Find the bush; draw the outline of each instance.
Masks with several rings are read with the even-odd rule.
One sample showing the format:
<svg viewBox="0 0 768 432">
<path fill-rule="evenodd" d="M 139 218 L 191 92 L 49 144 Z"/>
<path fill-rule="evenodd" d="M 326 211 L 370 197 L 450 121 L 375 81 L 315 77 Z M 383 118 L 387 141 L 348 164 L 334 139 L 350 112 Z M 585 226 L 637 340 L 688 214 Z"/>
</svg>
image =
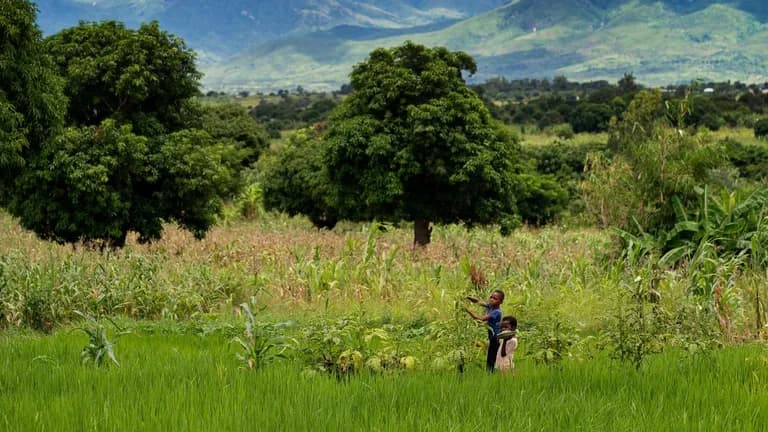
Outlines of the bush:
<svg viewBox="0 0 768 432">
<path fill-rule="evenodd" d="M 587 132 L 602 132 L 607 130 L 609 125 L 610 120 L 613 114 L 613 111 L 610 106 L 604 104 L 586 103 L 582 103 L 576 107 L 569 117 L 569 122 L 572 126 L 575 133 Z"/>
<path fill-rule="evenodd" d="M 553 127 L 552 131 L 557 137 L 561 139 L 568 140 L 574 137 L 574 130 L 570 124 L 564 124 Z"/>
<path fill-rule="evenodd" d="M 759 181 L 768 177 L 768 150 L 765 146 L 744 144 L 732 139 L 728 139 L 721 142 L 722 147 L 724 148 L 726 157 L 738 171 L 740 177 L 755 181 Z"/>
<path fill-rule="evenodd" d="M 565 210 L 569 200 L 569 194 L 553 176 L 545 176 L 534 174 L 522 174 L 520 177 L 520 184 L 518 188 L 517 205 L 519 214 L 523 221 L 538 226 L 551 222 L 561 213 Z"/>
<path fill-rule="evenodd" d="M 755 137 L 760 138 L 764 138 L 768 136 L 768 118 L 764 118 L 755 122 L 754 131 Z"/>
</svg>

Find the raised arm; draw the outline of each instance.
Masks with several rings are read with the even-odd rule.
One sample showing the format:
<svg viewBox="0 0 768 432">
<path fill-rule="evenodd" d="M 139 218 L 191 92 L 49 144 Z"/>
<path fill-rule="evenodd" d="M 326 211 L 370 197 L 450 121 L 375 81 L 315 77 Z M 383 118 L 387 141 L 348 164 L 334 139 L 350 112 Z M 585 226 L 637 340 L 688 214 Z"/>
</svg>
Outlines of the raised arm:
<svg viewBox="0 0 768 432">
<path fill-rule="evenodd" d="M 484 307 L 488 307 L 488 303 L 480 300 L 478 298 L 471 296 L 467 296 L 466 299 L 467 300 L 473 303 L 478 304 Z"/>
<path fill-rule="evenodd" d="M 491 317 L 487 314 L 481 316 L 481 315 L 477 314 L 474 312 L 465 307 L 463 309 L 474 319 L 478 321 L 485 322 L 489 321 Z"/>
</svg>

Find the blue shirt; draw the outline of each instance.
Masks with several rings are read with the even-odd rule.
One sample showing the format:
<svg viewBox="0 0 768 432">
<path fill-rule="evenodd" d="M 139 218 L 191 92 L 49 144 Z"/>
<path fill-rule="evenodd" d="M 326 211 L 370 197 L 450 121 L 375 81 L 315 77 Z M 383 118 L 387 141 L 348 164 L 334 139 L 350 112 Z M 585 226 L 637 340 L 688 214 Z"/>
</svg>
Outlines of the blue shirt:
<svg viewBox="0 0 768 432">
<path fill-rule="evenodd" d="M 500 331 L 500 325 L 502 317 L 502 312 L 500 308 L 495 309 L 491 309 L 491 306 L 486 306 L 487 314 L 491 318 L 486 322 L 489 327 L 489 338 L 495 337 Z"/>
</svg>

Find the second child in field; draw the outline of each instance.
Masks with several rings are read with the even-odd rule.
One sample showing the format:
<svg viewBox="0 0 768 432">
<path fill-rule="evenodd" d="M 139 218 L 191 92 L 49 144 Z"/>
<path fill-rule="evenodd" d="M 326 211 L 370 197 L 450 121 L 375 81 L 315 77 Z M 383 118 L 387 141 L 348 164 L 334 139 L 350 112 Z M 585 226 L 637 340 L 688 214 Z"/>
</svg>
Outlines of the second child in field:
<svg viewBox="0 0 768 432">
<path fill-rule="evenodd" d="M 517 321 L 514 316 L 507 316 L 502 318 L 500 328 L 501 330 L 497 337 L 499 341 L 499 346 L 496 357 L 495 364 L 495 369 L 503 373 L 509 373 L 514 375 L 514 354 L 518 345 L 518 341 L 516 335 Z"/>
<path fill-rule="evenodd" d="M 470 302 L 481 305 L 485 308 L 485 312 L 482 316 L 477 314 L 464 307 L 464 310 L 474 319 L 478 321 L 485 322 L 488 326 L 488 333 L 489 343 L 486 360 L 486 370 L 491 373 L 495 370 L 496 358 L 499 347 L 499 340 L 496 338 L 500 331 L 500 325 L 502 317 L 502 313 L 500 307 L 504 300 L 504 293 L 500 290 L 494 290 L 491 294 L 487 302 L 483 302 L 474 297 L 466 297 Z"/>
</svg>

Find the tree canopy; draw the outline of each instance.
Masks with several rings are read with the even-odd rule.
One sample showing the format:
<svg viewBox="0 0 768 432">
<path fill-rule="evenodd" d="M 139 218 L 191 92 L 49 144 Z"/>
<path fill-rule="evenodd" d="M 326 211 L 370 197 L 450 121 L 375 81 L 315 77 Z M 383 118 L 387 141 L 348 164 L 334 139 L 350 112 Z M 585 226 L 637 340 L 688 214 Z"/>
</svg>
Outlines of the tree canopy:
<svg viewBox="0 0 768 432">
<path fill-rule="evenodd" d="M 264 133 L 243 110 L 197 110 L 190 98 L 198 93 L 200 73 L 195 68 L 194 55 L 181 40 L 161 30 L 156 22 L 131 31 L 117 22 L 84 23 L 53 36 L 44 43 L 35 23 L 35 9 L 27 0 L 13 0 L 0 11 L 0 174 L 0 204 L 42 238 L 62 242 L 83 242 L 104 247 L 122 247 L 130 230 L 138 233 L 141 242 L 160 238 L 164 221 L 174 221 L 201 238 L 214 222 L 224 198 L 238 188 L 237 173 L 248 158 L 256 158 L 267 142 Z M 56 66 L 63 79 L 56 77 Z"/>
<path fill-rule="evenodd" d="M 36 12 L 33 4 L 25 0 L 6 0 L 0 10 L 0 205 L 5 205 L 14 191 L 16 180 L 29 154 L 38 151 L 45 142 L 55 133 L 62 124 L 62 114 L 66 101 L 62 93 L 63 81 L 56 76 L 51 60 L 44 52 L 41 34 L 35 23 Z"/>
<path fill-rule="evenodd" d="M 290 215 L 305 214 L 318 228 L 332 228 L 338 221 L 337 212 L 330 203 L 330 186 L 327 172 L 324 165 L 324 145 L 319 131 L 313 128 L 304 128 L 290 135 L 284 146 L 276 155 L 265 158 L 260 164 L 262 181 L 264 186 L 264 204 L 266 209 L 283 211 Z"/>
<path fill-rule="evenodd" d="M 352 92 L 331 115 L 326 136 L 325 162 L 332 187 L 332 203 L 343 218 L 415 221 L 415 244 L 423 245 L 430 242 L 430 222 L 448 223 L 459 222 L 470 225 L 500 222 L 515 215 L 515 198 L 512 177 L 516 169 L 516 153 L 519 149 L 514 138 L 493 120 L 480 98 L 467 87 L 462 73 L 476 73 L 476 63 L 464 52 L 452 52 L 444 48 L 430 48 L 407 42 L 395 48 L 374 50 L 367 60 L 355 66 L 351 75 Z"/>
<path fill-rule="evenodd" d="M 234 104 L 223 104 L 210 106 L 200 107 L 200 113 L 196 116 L 199 120 L 189 126 L 200 129 L 209 133 L 213 138 L 221 140 L 231 140 L 239 150 L 242 166 L 248 167 L 255 163 L 263 151 L 269 147 L 269 136 L 266 130 L 241 106 Z"/>
<path fill-rule="evenodd" d="M 195 54 L 181 39 L 161 30 L 157 22 L 142 25 L 136 30 L 126 28 L 123 24 L 113 20 L 98 23 L 82 22 L 77 26 L 64 30 L 46 39 L 46 48 L 53 58 L 60 74 L 66 79 L 65 93 L 70 100 L 67 116 L 70 124 L 81 126 L 97 125 L 107 118 L 112 118 L 122 123 L 131 123 L 136 134 L 151 136 L 173 132 L 182 128 L 181 112 L 187 100 L 199 93 L 199 80 L 202 75 L 195 66 Z"/>
</svg>

